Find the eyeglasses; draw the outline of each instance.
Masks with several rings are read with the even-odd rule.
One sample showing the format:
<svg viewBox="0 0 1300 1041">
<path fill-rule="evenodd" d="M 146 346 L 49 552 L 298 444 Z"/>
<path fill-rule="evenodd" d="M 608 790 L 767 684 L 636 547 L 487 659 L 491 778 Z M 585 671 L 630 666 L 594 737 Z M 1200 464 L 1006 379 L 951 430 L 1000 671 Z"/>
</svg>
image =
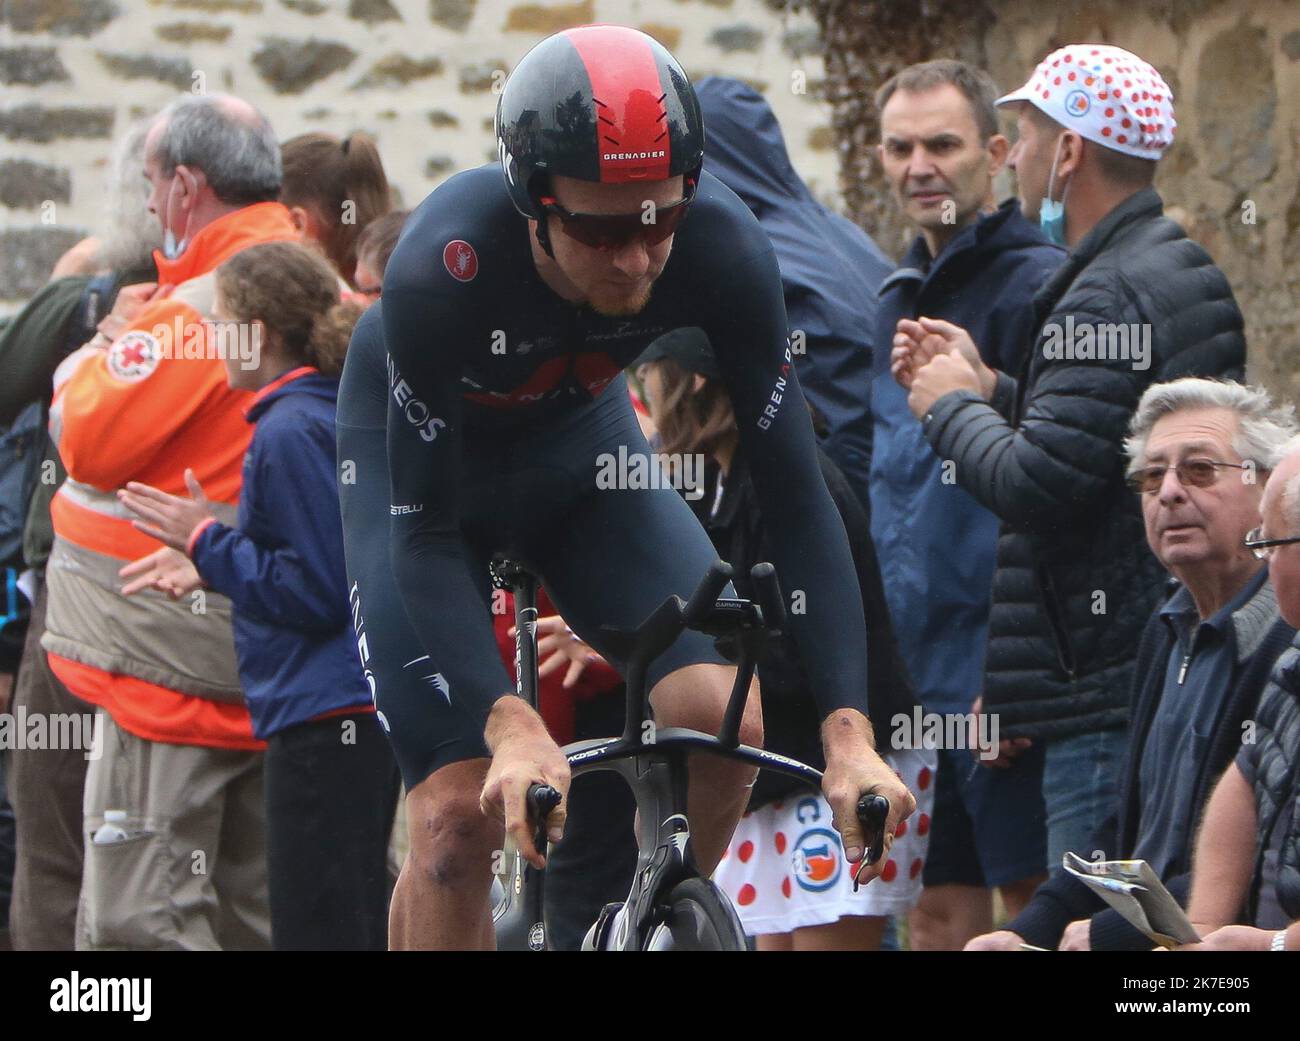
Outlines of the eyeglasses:
<svg viewBox="0 0 1300 1041">
<path fill-rule="evenodd" d="M 1289 544 L 1300 543 L 1300 536 L 1281 538 L 1264 538 L 1262 525 L 1248 533 L 1244 540 L 1245 547 L 1250 549 L 1256 558 L 1262 560 L 1267 559 L 1272 555 L 1272 548 Z"/>
<path fill-rule="evenodd" d="M 695 195 L 696 186 L 693 180 L 685 179 L 685 197 L 669 205 L 656 207 L 648 211 L 620 214 L 594 214 L 573 212 L 561 207 L 553 196 L 542 196 L 538 200 L 545 212 L 556 215 L 560 219 L 562 229 L 567 236 L 590 248 L 604 251 L 622 248 L 634 239 L 640 236 L 649 246 L 658 245 L 675 233 Z"/>
<path fill-rule="evenodd" d="M 1254 470 L 1253 464 L 1245 463 L 1240 464 L 1196 458 L 1182 461 L 1173 468 L 1180 483 L 1185 487 L 1208 487 L 1216 482 L 1219 468 L 1224 467 L 1246 470 Z M 1136 491 L 1148 495 L 1158 492 L 1170 467 L 1166 465 L 1154 465 L 1137 470 L 1127 477 L 1128 484 Z"/>
</svg>

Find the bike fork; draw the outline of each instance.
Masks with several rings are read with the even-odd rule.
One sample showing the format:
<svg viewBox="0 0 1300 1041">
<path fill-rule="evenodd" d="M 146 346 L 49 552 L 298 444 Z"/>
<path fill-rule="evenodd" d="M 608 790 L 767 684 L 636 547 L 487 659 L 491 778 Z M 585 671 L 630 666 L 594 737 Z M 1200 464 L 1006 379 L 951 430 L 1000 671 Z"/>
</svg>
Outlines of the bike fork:
<svg viewBox="0 0 1300 1041">
<path fill-rule="evenodd" d="M 686 810 L 688 778 L 685 756 L 682 752 L 656 753 L 650 744 L 646 754 L 614 761 L 600 768 L 618 772 L 633 790 L 637 806 L 639 851 L 636 872 L 617 931 L 604 942 L 606 950 L 639 950 L 663 913 L 659 904 L 674 885 L 683 879 L 697 875 Z"/>
</svg>

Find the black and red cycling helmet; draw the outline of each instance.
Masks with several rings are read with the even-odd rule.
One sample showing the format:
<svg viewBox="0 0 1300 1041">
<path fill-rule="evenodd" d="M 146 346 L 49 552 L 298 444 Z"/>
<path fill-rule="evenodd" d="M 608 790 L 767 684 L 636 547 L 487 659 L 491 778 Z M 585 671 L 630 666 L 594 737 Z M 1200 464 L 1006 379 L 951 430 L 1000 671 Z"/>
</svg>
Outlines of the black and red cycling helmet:
<svg viewBox="0 0 1300 1041">
<path fill-rule="evenodd" d="M 680 174 L 698 183 L 704 148 L 703 120 L 695 92 L 680 65 L 660 43 L 634 28 L 614 25 L 593 25 L 569 29 L 552 35 L 531 48 L 509 76 L 498 103 L 495 124 L 499 155 L 509 195 L 521 215 L 541 221 L 540 195 L 547 190 L 546 176 L 557 174 L 591 182 L 614 183 L 663 180 Z"/>
</svg>

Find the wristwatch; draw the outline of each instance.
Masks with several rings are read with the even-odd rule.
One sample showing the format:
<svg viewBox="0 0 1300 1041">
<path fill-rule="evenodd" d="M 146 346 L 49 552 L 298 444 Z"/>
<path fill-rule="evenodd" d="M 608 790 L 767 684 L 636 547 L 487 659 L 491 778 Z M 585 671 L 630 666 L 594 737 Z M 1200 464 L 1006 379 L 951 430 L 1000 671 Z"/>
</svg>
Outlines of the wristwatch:
<svg viewBox="0 0 1300 1041">
<path fill-rule="evenodd" d="M 1270 951 L 1285 951 L 1286 934 L 1288 930 L 1284 928 L 1276 932 L 1272 938 L 1270 945 Z"/>
</svg>

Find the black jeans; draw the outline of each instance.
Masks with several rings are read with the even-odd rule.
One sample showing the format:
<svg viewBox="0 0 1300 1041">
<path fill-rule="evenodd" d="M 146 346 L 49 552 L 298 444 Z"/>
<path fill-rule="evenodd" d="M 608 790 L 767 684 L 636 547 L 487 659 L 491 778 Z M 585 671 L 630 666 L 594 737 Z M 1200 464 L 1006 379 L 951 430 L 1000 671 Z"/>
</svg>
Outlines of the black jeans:
<svg viewBox="0 0 1300 1041">
<path fill-rule="evenodd" d="M 267 812 L 267 847 L 273 947 L 278 950 L 385 950 L 387 946 L 387 907 L 389 892 L 387 850 L 401 780 L 389 744 L 374 714 L 361 712 L 297 724 L 270 737 L 265 760 L 265 793 Z"/>
</svg>

